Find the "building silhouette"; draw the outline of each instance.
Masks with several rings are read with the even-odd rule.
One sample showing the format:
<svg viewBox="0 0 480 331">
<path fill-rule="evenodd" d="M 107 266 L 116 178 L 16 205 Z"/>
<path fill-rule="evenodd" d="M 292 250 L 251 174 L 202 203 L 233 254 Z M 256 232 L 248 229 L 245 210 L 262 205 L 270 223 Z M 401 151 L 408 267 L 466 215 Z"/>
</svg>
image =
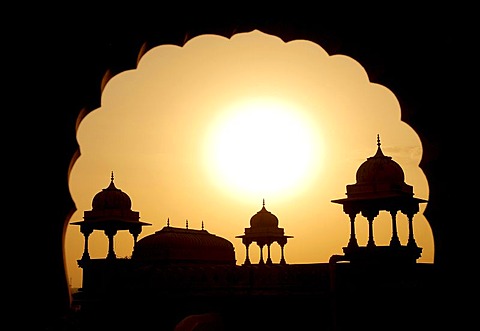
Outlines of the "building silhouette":
<svg viewBox="0 0 480 331">
<path fill-rule="evenodd" d="M 347 186 L 347 198 L 331 201 L 343 205 L 343 210 L 350 218 L 351 230 L 347 246 L 343 248 L 345 255 L 334 255 L 327 261 L 309 264 L 288 264 L 283 252 L 288 238 L 275 215 L 266 209 L 264 200 L 261 209 L 250 218 L 250 227 L 235 238 L 241 239 L 246 249 L 246 258 L 242 265 L 237 264 L 233 243 L 204 229 L 190 229 L 187 220 L 184 228 L 172 227 L 168 219 L 165 227 L 138 240 L 142 227 L 150 224 L 139 221 L 139 213 L 131 210 L 131 199 L 126 193 L 115 187 L 113 173 L 109 186 L 95 195 L 92 202 L 92 210 L 84 212 L 84 221 L 70 223 L 79 226 L 85 238 L 85 250 L 78 264 L 83 270 L 83 286 L 74 298 L 84 327 L 88 330 L 110 328 L 129 329 L 154 323 L 161 330 L 187 329 L 187 325 L 198 325 L 210 330 L 294 330 L 318 324 L 324 330 L 346 330 L 353 327 L 384 328 L 386 323 L 391 323 L 399 312 L 414 309 L 431 290 L 432 264 L 417 264 L 422 249 L 414 242 L 413 217 L 424 200 L 414 197 L 413 187 L 405 183 L 403 169 L 391 157 L 383 155 L 379 137 L 377 137 L 377 153 L 359 166 L 356 175 L 357 182 Z M 392 237 L 389 246 L 376 246 L 373 234 L 374 220 L 380 211 L 390 212 L 392 223 Z M 91 259 L 88 253 L 88 238 L 93 230 L 102 230 L 109 239 L 109 249 L 104 259 Z M 120 230 L 128 230 L 135 239 L 131 258 L 118 259 L 113 249 L 114 235 Z M 369 225 L 369 239 L 365 247 L 358 245 L 355 235 L 355 223 L 358 213 L 365 217 Z M 396 231 L 396 212 L 404 213 L 408 216 L 409 232 L 408 242 L 402 245 Z M 259 262 L 249 260 L 249 246 L 255 242 L 260 250 Z M 270 251 L 272 244 L 279 245 L 281 256 L 280 261 L 272 261 Z M 395 326 L 411 327 L 413 319 L 403 317 Z M 265 245 L 267 249 L 266 261 L 262 256 Z M 376 316 L 370 316 L 373 309 Z"/>
<path fill-rule="evenodd" d="M 269 265 L 273 264 L 271 257 L 271 244 L 276 243 L 281 247 L 281 257 L 279 263 L 283 265 L 286 264 L 284 253 L 284 247 L 287 243 L 288 238 L 292 238 L 292 236 L 284 235 L 284 229 L 277 226 L 279 222 L 277 217 L 265 208 L 265 200 L 263 200 L 263 205 L 261 210 L 251 217 L 250 222 L 250 227 L 245 229 L 244 234 L 236 237 L 242 239 L 242 243 L 245 245 L 246 251 L 245 265 L 250 265 L 251 263 L 249 256 L 249 247 L 254 242 L 258 245 L 260 254 L 259 263 L 261 265 L 265 264 Z M 267 258 L 265 263 L 263 256 L 263 247 L 267 245 Z"/>
<path fill-rule="evenodd" d="M 369 263 L 381 262 L 386 263 L 414 263 L 421 255 L 422 248 L 418 247 L 414 237 L 413 220 L 414 216 L 419 210 L 419 204 L 428 201 L 414 197 L 413 187 L 405 182 L 404 172 L 400 165 L 390 157 L 383 155 L 379 134 L 377 140 L 377 153 L 361 164 L 356 173 L 356 184 L 347 185 L 347 198 L 333 200 L 331 201 L 342 205 L 344 213 L 348 215 L 350 220 L 350 237 L 347 247 L 342 248 L 345 254 L 344 259 L 356 263 L 360 262 Z M 391 239 L 388 246 L 377 246 L 374 239 L 374 221 L 381 211 L 390 213 L 391 219 Z M 359 247 L 355 233 L 355 219 L 359 213 L 368 220 L 368 241 L 366 247 Z M 396 216 L 400 212 L 408 217 L 408 243 L 402 247 L 397 232 L 397 221 Z"/>
<path fill-rule="evenodd" d="M 130 197 L 124 192 L 116 187 L 114 183 L 114 175 L 112 171 L 110 185 L 96 194 L 93 199 L 92 204 L 92 210 L 84 212 L 84 220 L 71 223 L 74 225 L 79 225 L 85 240 L 82 261 L 88 261 L 90 258 L 88 249 L 89 245 L 88 239 L 92 232 L 96 230 L 103 231 L 108 239 L 108 253 L 105 259 L 117 259 L 114 249 L 114 238 L 118 231 L 128 230 L 134 239 L 135 244 L 143 227 L 151 224 L 139 221 L 139 212 L 130 210 L 132 203 Z"/>
<path fill-rule="evenodd" d="M 9 29 L 5 44 L 15 50 L 8 59 L 14 70 L 7 71 L 7 92 L 21 85 L 21 93 L 6 93 L 7 99 L 15 109 L 7 113 L 7 123 L 16 129 L 12 149 L 7 149 L 8 168 L 7 195 L 23 198 L 26 188 L 43 190 L 32 199 L 7 199 L 11 220 L 7 225 L 8 233 L 16 233 L 21 228 L 26 238 L 7 254 L 7 262 L 13 262 L 14 273 L 7 272 L 7 322 L 28 329 L 54 330 L 77 329 L 75 321 L 71 321 L 72 298 L 65 266 L 65 230 L 76 207 L 69 190 L 69 176 L 81 153 L 77 138 L 78 127 L 87 116 L 101 105 L 102 93 L 107 83 L 118 74 L 135 68 L 140 58 L 154 47 L 168 44 L 182 47 L 188 40 L 204 34 L 212 34 L 226 38 L 255 29 L 277 36 L 286 42 L 297 40 L 308 40 L 320 45 L 331 55 L 346 55 L 360 62 L 371 82 L 389 88 L 398 100 L 401 121 L 414 130 L 424 147 L 419 165 L 429 183 L 429 195 L 424 214 L 432 230 L 435 250 L 432 276 L 429 281 L 436 290 L 421 298 L 422 306 L 417 310 L 408 301 L 386 327 L 415 315 L 414 329 L 437 329 L 450 325 L 458 329 L 468 329 L 477 323 L 470 298 L 477 283 L 473 269 L 478 253 L 475 223 L 469 201 L 473 197 L 464 191 L 474 180 L 477 171 L 465 157 L 457 157 L 477 141 L 471 138 L 473 121 L 469 120 L 477 102 L 475 93 L 469 93 L 473 62 L 468 60 L 468 54 L 475 54 L 477 33 L 475 11 L 462 4 L 435 7 L 434 14 L 407 6 L 398 6 L 385 8 L 362 6 L 362 10 L 354 9 L 355 15 L 345 15 L 343 2 L 339 7 L 322 10 L 307 10 L 303 4 L 275 5 L 264 11 L 245 6 L 245 11 L 234 10 L 230 7 L 203 10 L 194 15 L 185 15 L 183 2 L 180 10 L 171 10 L 160 18 L 157 10 L 146 7 L 136 8 L 138 14 L 122 20 L 118 15 L 98 15 L 98 7 L 85 5 L 71 13 L 44 10 L 41 15 L 26 15 L 18 10 L 17 27 L 35 27 L 30 29 Z M 365 298 L 350 299 L 350 307 L 366 307 Z M 78 30 L 79 16 L 88 24 L 88 28 Z M 358 322 L 377 317 L 373 309 Z M 385 302 L 384 307 L 399 302 L 396 298 Z M 323 324 L 315 324 L 308 329 L 324 329 Z M 336 123 L 334 129 L 341 130 L 343 123 Z"/>
</svg>

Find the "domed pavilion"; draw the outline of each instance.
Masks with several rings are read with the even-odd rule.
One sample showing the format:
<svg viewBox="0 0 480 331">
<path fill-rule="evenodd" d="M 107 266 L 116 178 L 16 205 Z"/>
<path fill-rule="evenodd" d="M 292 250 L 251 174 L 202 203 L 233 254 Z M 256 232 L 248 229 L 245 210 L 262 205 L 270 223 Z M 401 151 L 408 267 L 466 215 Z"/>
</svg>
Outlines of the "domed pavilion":
<svg viewBox="0 0 480 331">
<path fill-rule="evenodd" d="M 422 248 L 418 247 L 414 238 L 413 217 L 419 210 L 419 204 L 428 201 L 414 197 L 413 187 L 405 183 L 405 177 L 404 172 L 400 165 L 389 156 L 384 155 L 381 146 L 379 135 L 377 135 L 377 150 L 375 155 L 369 158 L 361 164 L 356 173 L 356 183 L 345 186 L 347 198 L 332 200 L 332 202 L 343 205 L 343 211 L 350 217 L 350 238 L 347 246 L 343 248 L 346 259 L 352 262 L 364 261 L 403 262 L 415 262 L 421 255 Z M 374 239 L 373 222 L 381 210 L 389 213 L 391 217 L 391 239 L 388 246 L 377 246 Z M 355 232 L 355 221 L 357 213 L 363 216 L 368 220 L 368 241 L 365 247 L 359 246 Z M 397 231 L 397 216 L 399 212 L 405 214 L 408 220 L 408 241 L 405 246 L 400 243 Z"/>
<path fill-rule="evenodd" d="M 143 226 L 147 226 L 152 224 L 139 221 L 139 212 L 131 210 L 132 203 L 129 195 L 116 187 L 114 183 L 114 176 L 112 171 L 110 185 L 96 194 L 92 201 L 92 209 L 88 211 L 84 211 L 84 221 L 72 222 L 71 224 L 80 226 L 80 230 L 85 239 L 84 244 L 84 250 L 82 258 L 79 262 L 80 267 L 86 261 L 90 260 L 88 239 L 91 233 L 95 230 L 103 231 L 108 238 L 108 252 L 106 256 L 107 261 L 116 259 L 116 254 L 114 250 L 114 237 L 118 231 L 128 230 L 134 239 L 134 247 Z"/>
<path fill-rule="evenodd" d="M 260 250 L 259 264 L 261 265 L 265 264 L 269 265 L 273 264 L 271 257 L 271 250 L 270 248 L 272 243 L 277 242 L 281 249 L 281 255 L 280 264 L 286 264 L 286 261 L 284 257 L 284 246 L 286 245 L 288 238 L 293 238 L 293 236 L 284 235 L 284 229 L 278 227 L 279 222 L 277 217 L 265 208 L 265 200 L 263 200 L 263 205 L 260 211 L 251 217 L 250 222 L 250 228 L 246 228 L 243 235 L 236 236 L 236 238 L 241 238 L 246 248 L 246 256 L 244 265 L 250 265 L 251 263 L 249 256 L 249 247 L 251 243 L 256 242 Z M 266 244 L 267 248 L 267 259 L 265 263 L 263 257 L 263 248 Z"/>
</svg>

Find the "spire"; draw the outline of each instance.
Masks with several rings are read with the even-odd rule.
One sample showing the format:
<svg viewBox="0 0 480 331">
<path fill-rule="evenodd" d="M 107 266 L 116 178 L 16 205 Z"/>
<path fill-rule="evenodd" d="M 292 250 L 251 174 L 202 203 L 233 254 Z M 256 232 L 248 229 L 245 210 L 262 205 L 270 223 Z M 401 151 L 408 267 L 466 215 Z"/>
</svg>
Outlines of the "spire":
<svg viewBox="0 0 480 331">
<path fill-rule="evenodd" d="M 265 199 L 263 199 L 262 203 L 262 207 L 260 211 L 267 211 L 265 207 Z"/>
<path fill-rule="evenodd" d="M 201 225 L 201 229 L 204 230 L 204 222 L 202 221 Z"/>
<path fill-rule="evenodd" d="M 382 151 L 381 149 L 381 145 L 380 138 L 379 134 L 377 134 L 377 151 L 375 155 L 373 156 L 376 157 L 383 157 L 385 156 Z"/>
<path fill-rule="evenodd" d="M 117 189 L 114 183 L 114 173 L 115 172 L 111 171 L 111 181 L 107 189 Z"/>
</svg>

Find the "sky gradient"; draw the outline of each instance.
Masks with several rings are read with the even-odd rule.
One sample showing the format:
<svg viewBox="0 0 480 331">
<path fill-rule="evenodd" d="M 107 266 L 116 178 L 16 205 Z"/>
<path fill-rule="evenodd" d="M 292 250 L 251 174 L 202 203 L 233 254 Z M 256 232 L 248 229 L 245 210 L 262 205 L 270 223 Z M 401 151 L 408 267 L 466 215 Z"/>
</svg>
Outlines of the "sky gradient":
<svg viewBox="0 0 480 331">
<path fill-rule="evenodd" d="M 101 107 L 89 113 L 80 124 L 77 135 L 81 155 L 75 163 L 70 176 L 70 191 L 77 208 L 70 222 L 82 220 L 84 210 L 90 210 L 94 195 L 109 185 L 112 171 L 115 177 L 115 185 L 130 196 L 133 210 L 140 212 L 140 220 L 153 224 L 143 229 L 139 239 L 163 228 L 169 219 L 171 226 L 184 227 L 187 220 L 191 229 L 200 229 L 203 221 L 206 230 L 231 241 L 235 247 L 237 264 L 243 263 L 246 249 L 236 236 L 243 233 L 253 215 L 260 210 L 264 198 L 266 209 L 276 215 L 286 235 L 294 236 L 285 247 L 285 258 L 289 264 L 327 262 L 331 255 L 341 253 L 349 238 L 349 218 L 333 200 L 346 197 L 346 185 L 355 183 L 355 173 L 359 166 L 376 152 L 378 133 L 384 154 L 393 158 L 404 170 L 406 183 L 413 186 L 415 197 L 428 200 L 428 182 L 419 166 L 423 147 L 414 130 L 400 119 L 400 106 L 394 94 L 386 87 L 370 82 L 368 74 L 356 60 L 342 54 L 330 55 L 320 45 L 304 40 L 297 40 L 286 43 L 279 38 L 256 30 L 227 38 L 214 35 L 198 36 L 182 46 L 164 45 L 153 48 L 142 57 L 136 69 L 118 74 L 107 83 L 102 94 Z M 81 286 L 81 271 L 76 262 L 82 256 L 84 240 L 78 226 L 68 225 L 65 241 L 67 272 L 73 288 Z M 426 204 L 420 204 L 420 212 L 414 216 L 415 242 L 424 249 L 419 262 L 433 262 L 433 235 L 423 214 Z M 391 236 L 391 222 L 389 213 L 381 212 L 374 222 L 376 245 L 387 245 Z M 89 237 L 89 251 L 92 258 L 104 258 L 107 252 L 107 237 L 97 230 Z M 114 239 L 117 257 L 131 256 L 133 241 L 131 234 L 119 232 Z M 356 220 L 356 233 L 360 246 L 367 243 L 367 221 L 359 214 Z M 406 216 L 400 213 L 396 218 L 401 244 L 406 244 L 408 227 Z M 258 248 L 254 244 L 250 248 L 250 261 L 258 261 Z M 280 248 L 274 244 L 271 251 L 274 263 L 279 260 Z"/>
</svg>

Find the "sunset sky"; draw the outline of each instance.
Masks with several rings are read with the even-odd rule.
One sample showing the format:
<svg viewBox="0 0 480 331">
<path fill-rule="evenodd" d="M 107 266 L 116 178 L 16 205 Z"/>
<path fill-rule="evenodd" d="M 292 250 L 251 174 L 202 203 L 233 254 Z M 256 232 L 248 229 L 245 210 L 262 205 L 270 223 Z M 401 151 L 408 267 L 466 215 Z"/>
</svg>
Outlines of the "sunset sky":
<svg viewBox="0 0 480 331">
<path fill-rule="evenodd" d="M 413 186 L 415 197 L 428 200 L 428 182 L 419 166 L 423 146 L 413 129 L 400 120 L 400 106 L 393 92 L 386 87 L 371 82 L 361 63 L 345 55 L 327 53 L 320 45 L 304 40 L 297 40 L 286 43 L 277 37 L 255 30 L 228 38 L 214 35 L 204 35 L 192 39 L 183 46 L 161 45 L 150 50 L 139 61 L 137 68 L 118 74 L 108 82 L 102 94 L 101 107 L 93 111 L 81 122 L 77 135 L 81 155 L 74 165 L 70 177 L 70 191 L 77 209 L 69 222 L 81 221 L 85 210 L 90 210 L 93 196 L 109 185 L 112 170 L 116 187 L 128 194 L 132 201 L 132 210 L 139 211 L 141 221 L 153 224 L 144 228 L 138 239 L 162 229 L 169 218 L 171 226 L 184 227 L 187 219 L 190 229 L 200 229 L 203 221 L 206 230 L 231 241 L 235 248 L 237 264 L 243 264 L 246 249 L 237 235 L 243 234 L 252 216 L 261 209 L 263 198 L 267 209 L 278 217 L 280 226 L 290 238 L 285 248 L 285 259 L 289 264 L 327 262 L 332 254 L 341 254 L 350 237 L 349 218 L 333 200 L 346 197 L 346 185 L 355 183 L 356 170 L 369 157 L 375 154 L 379 134 L 383 153 L 393 158 L 404 170 L 406 183 Z M 83 254 L 84 238 L 78 225 L 68 225 L 65 241 L 67 271 L 72 287 L 81 287 L 82 271 L 76 264 Z M 419 262 L 433 262 L 433 235 L 423 214 L 426 204 L 420 204 L 420 212 L 414 216 L 415 242 L 424 249 Z M 389 213 L 381 212 L 373 223 L 376 245 L 388 245 L 391 235 L 391 222 Z M 96 230 L 89 238 L 89 250 L 91 258 L 104 258 L 107 253 L 107 236 Z M 115 250 L 118 257 L 131 256 L 134 238 L 126 231 L 115 235 Z M 367 220 L 357 214 L 356 231 L 359 245 L 367 243 Z M 398 214 L 397 225 L 401 243 L 406 244 L 408 227 L 406 215 Z M 249 251 L 252 263 L 258 263 L 259 248 L 252 244 Z M 280 260 L 280 247 L 274 243 L 271 248 L 273 263 Z"/>
</svg>

